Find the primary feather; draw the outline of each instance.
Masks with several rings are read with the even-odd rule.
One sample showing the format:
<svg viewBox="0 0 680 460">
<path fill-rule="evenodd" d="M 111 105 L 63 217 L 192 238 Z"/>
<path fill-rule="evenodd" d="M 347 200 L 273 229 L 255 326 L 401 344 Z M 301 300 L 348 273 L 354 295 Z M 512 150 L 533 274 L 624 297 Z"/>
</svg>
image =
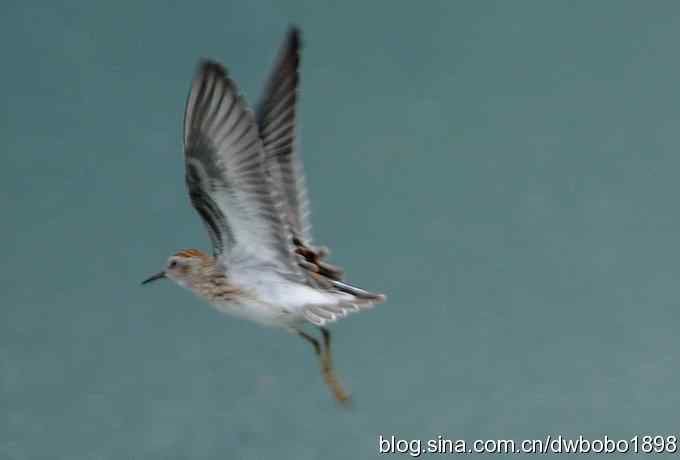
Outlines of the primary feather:
<svg viewBox="0 0 680 460">
<path fill-rule="evenodd" d="M 309 204 L 296 130 L 301 39 L 299 30 L 293 26 L 288 32 L 275 63 L 256 113 L 257 120 L 263 144 L 267 166 L 273 178 L 279 186 L 285 206 L 285 214 L 291 229 L 296 236 L 307 243 L 311 242 L 311 229 Z"/>
<path fill-rule="evenodd" d="M 253 258 L 276 265 L 279 270 L 296 273 L 298 269 L 295 262 L 288 224 L 282 214 L 283 203 L 265 165 L 265 155 L 255 119 L 224 68 L 219 63 L 205 61 L 200 64 L 187 101 L 184 133 L 186 168 L 186 181 L 192 203 L 204 222 L 211 238 L 215 255 L 228 266 L 244 259 Z"/>
</svg>

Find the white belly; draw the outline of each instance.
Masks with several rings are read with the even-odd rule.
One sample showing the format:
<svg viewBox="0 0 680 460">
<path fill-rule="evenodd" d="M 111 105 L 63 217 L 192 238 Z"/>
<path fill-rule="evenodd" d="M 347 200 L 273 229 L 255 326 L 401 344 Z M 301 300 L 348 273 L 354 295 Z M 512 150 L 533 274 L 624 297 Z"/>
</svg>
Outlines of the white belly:
<svg viewBox="0 0 680 460">
<path fill-rule="evenodd" d="M 232 282 L 242 290 L 243 297 L 236 300 L 214 302 L 207 299 L 219 311 L 253 321 L 262 325 L 283 327 L 287 328 L 299 326 L 306 322 L 304 315 L 305 309 L 310 306 L 335 305 L 339 302 L 342 295 L 321 291 L 306 285 L 292 282 L 273 272 L 251 271 L 242 271 L 233 275 Z"/>
<path fill-rule="evenodd" d="M 252 321 L 265 326 L 284 327 L 292 327 L 304 321 L 301 313 L 297 314 L 285 307 L 253 300 L 252 302 L 218 302 L 212 304 L 218 311 L 244 319 Z"/>
</svg>

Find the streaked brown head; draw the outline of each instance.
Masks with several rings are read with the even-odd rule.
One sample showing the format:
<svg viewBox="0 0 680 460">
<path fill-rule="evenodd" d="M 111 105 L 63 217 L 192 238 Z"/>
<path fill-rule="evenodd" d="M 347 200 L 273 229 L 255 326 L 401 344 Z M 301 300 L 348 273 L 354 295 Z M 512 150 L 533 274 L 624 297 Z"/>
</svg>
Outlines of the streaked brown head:
<svg viewBox="0 0 680 460">
<path fill-rule="evenodd" d="M 168 259 L 165 269 L 158 273 L 146 279 L 142 284 L 146 284 L 163 278 L 167 278 L 172 280 L 183 287 L 190 288 L 194 285 L 196 280 L 203 275 L 208 268 L 212 267 L 213 263 L 213 258 L 199 250 L 195 249 L 186 249 L 176 253 Z"/>
</svg>

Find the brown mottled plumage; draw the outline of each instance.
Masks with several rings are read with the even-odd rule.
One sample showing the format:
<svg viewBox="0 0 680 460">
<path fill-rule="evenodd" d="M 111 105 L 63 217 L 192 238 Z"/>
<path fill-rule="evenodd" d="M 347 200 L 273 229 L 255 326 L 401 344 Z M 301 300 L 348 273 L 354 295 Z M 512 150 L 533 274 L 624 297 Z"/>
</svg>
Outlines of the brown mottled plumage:
<svg viewBox="0 0 680 460">
<path fill-rule="evenodd" d="M 187 257 L 198 257 L 204 259 L 212 258 L 203 252 L 197 249 L 185 249 L 180 251 L 175 254 L 176 256 Z"/>
</svg>

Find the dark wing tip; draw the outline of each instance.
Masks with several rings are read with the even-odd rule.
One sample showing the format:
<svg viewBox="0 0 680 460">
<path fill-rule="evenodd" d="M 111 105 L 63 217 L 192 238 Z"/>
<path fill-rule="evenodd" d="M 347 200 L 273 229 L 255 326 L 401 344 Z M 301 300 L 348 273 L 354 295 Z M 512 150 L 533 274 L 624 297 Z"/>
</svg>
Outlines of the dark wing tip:
<svg viewBox="0 0 680 460">
<path fill-rule="evenodd" d="M 228 73 L 225 67 L 220 63 L 211 59 L 203 58 L 199 60 L 197 68 L 196 75 L 196 79 L 202 79 L 212 74 L 218 76 L 222 78 L 227 78 Z"/>
<path fill-rule="evenodd" d="M 205 108 L 205 104 L 198 102 L 204 97 L 205 91 L 210 91 L 214 86 L 214 81 L 228 81 L 227 71 L 223 65 L 213 59 L 202 58 L 198 62 L 186 103 L 184 119 L 184 138 L 185 148 L 189 141 L 189 135 L 192 129 L 196 127 L 197 120 L 204 116 L 202 112 Z"/>
<path fill-rule="evenodd" d="M 301 31 L 300 27 L 295 24 L 291 24 L 288 29 L 287 38 L 288 43 L 290 48 L 296 50 L 300 48 L 302 43 L 301 36 Z"/>
</svg>

